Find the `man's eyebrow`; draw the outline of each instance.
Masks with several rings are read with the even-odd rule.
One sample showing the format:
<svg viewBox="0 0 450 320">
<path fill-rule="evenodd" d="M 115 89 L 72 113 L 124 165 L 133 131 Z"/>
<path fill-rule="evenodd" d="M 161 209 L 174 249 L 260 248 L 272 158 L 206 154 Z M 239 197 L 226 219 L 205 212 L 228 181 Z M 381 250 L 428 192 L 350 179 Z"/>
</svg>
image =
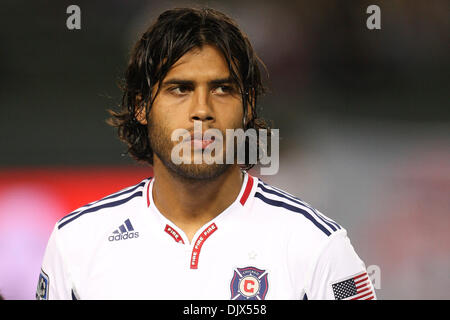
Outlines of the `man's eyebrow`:
<svg viewBox="0 0 450 320">
<path fill-rule="evenodd" d="M 212 80 L 207 83 L 215 85 L 224 84 L 228 84 L 233 83 L 235 82 L 233 78 L 232 77 L 229 77 L 225 78 L 221 78 Z"/>
<path fill-rule="evenodd" d="M 174 85 L 172 84 L 180 85 L 193 86 L 196 82 L 192 80 L 173 78 L 163 81 L 162 87 L 163 86 L 164 87 L 168 85 Z M 208 84 L 212 85 L 227 84 L 233 83 L 235 82 L 232 77 L 228 77 L 224 78 L 221 78 L 215 79 L 208 81 Z"/>
<path fill-rule="evenodd" d="M 170 79 L 163 81 L 162 85 L 163 87 L 169 85 L 175 84 L 180 85 L 193 85 L 194 83 L 195 82 L 191 80 L 187 80 L 181 79 L 174 78 Z"/>
</svg>

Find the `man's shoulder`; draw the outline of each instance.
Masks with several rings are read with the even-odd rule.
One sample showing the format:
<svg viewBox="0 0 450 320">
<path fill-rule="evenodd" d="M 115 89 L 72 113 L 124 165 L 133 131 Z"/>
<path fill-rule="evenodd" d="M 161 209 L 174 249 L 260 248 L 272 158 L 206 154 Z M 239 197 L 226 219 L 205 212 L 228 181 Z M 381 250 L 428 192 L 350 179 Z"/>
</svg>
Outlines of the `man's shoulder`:
<svg viewBox="0 0 450 320">
<path fill-rule="evenodd" d="M 111 213 L 126 210 L 131 206 L 135 206 L 137 204 L 136 200 L 142 200 L 142 197 L 145 196 L 144 188 L 151 179 L 152 178 L 146 178 L 138 183 L 108 195 L 96 201 L 87 204 L 73 211 L 62 218 L 56 224 L 58 230 L 65 229 L 69 226 L 74 226 L 88 222 L 90 223 L 101 223 L 104 219 L 108 219 Z"/>
<path fill-rule="evenodd" d="M 334 233 L 345 229 L 332 219 L 326 216 L 308 203 L 297 197 L 281 189 L 264 182 L 260 178 L 258 180 L 254 196 L 254 208 L 260 215 L 264 215 L 268 220 L 272 220 L 276 224 L 284 225 L 288 228 L 293 229 L 306 234 L 316 234 L 320 237 L 324 236 L 326 239 Z"/>
</svg>

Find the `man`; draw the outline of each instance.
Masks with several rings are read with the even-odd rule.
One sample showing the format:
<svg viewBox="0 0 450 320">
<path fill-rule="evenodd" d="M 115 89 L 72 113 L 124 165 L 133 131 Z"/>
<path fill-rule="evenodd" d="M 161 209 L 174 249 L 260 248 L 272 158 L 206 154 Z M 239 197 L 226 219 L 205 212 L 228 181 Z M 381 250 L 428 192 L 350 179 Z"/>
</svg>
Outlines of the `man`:
<svg viewBox="0 0 450 320">
<path fill-rule="evenodd" d="M 213 128 L 224 134 L 227 129 L 266 128 L 264 121 L 257 116 L 256 102 L 263 89 L 257 58 L 247 38 L 230 18 L 212 9 L 177 9 L 164 12 L 135 45 L 128 65 L 121 112 L 112 112 L 110 123 L 118 128 L 120 138 L 128 144 L 130 154 L 136 159 L 153 165 L 154 176 L 139 183 L 72 212 L 57 223 L 49 241 L 39 279 L 37 298 L 44 299 L 236 299 L 240 300 L 289 299 L 375 299 L 375 294 L 363 264 L 355 252 L 342 227 L 302 201 L 250 175 L 236 163 L 174 162 L 173 150 L 180 142 L 171 140 L 174 130 L 185 129 L 189 134 L 182 141 L 183 146 L 193 146 L 192 150 L 181 155 L 182 160 L 190 160 L 197 155 L 206 155 L 207 148 L 213 143 L 219 144 L 215 152 L 225 151 L 224 140 L 216 140 L 194 133 L 194 127 L 200 125 L 201 133 Z M 251 168 L 247 156 L 244 168 Z"/>
</svg>

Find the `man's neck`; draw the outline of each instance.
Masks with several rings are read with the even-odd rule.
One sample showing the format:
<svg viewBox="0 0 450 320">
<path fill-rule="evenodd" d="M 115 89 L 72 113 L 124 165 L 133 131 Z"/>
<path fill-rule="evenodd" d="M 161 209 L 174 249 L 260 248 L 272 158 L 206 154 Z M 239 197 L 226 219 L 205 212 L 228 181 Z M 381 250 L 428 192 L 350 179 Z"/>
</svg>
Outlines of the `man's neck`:
<svg viewBox="0 0 450 320">
<path fill-rule="evenodd" d="M 213 179 L 193 181 L 177 176 L 166 167 L 160 160 L 155 157 L 154 166 L 154 175 L 155 179 L 152 192 L 155 205 L 162 214 L 185 232 L 190 242 L 198 229 L 206 223 L 216 217 L 234 202 L 238 195 L 242 186 L 243 180 L 243 176 L 242 172 L 238 166 L 231 166 L 221 175 Z"/>
</svg>

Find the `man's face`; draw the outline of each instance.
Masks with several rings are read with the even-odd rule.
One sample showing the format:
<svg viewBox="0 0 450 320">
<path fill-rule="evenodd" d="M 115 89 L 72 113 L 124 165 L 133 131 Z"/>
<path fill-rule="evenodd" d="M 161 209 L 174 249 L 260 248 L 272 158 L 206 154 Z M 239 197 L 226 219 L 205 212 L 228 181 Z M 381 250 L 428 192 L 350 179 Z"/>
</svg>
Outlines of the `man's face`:
<svg viewBox="0 0 450 320">
<path fill-rule="evenodd" d="M 177 129 L 185 129 L 192 133 L 194 132 L 194 121 L 202 121 L 202 133 L 209 129 L 217 129 L 221 131 L 225 142 L 225 129 L 242 128 L 243 113 L 241 96 L 236 86 L 232 81 L 226 61 L 219 50 L 213 46 L 206 45 L 201 48 L 193 49 L 180 58 L 172 67 L 160 85 L 160 91 L 154 102 L 149 115 L 148 122 L 149 139 L 154 152 L 154 159 L 158 158 L 166 167 L 181 176 L 190 179 L 210 179 L 218 176 L 227 170 L 228 164 L 207 164 L 203 162 L 199 164 L 194 164 L 194 152 L 202 153 L 201 142 L 196 144 L 190 142 L 192 151 L 190 155 L 183 155 L 191 158 L 191 164 L 183 164 L 177 165 L 171 161 L 172 148 L 180 141 L 171 141 L 172 132 Z M 224 153 L 225 151 L 224 144 L 220 144 Z"/>
</svg>

